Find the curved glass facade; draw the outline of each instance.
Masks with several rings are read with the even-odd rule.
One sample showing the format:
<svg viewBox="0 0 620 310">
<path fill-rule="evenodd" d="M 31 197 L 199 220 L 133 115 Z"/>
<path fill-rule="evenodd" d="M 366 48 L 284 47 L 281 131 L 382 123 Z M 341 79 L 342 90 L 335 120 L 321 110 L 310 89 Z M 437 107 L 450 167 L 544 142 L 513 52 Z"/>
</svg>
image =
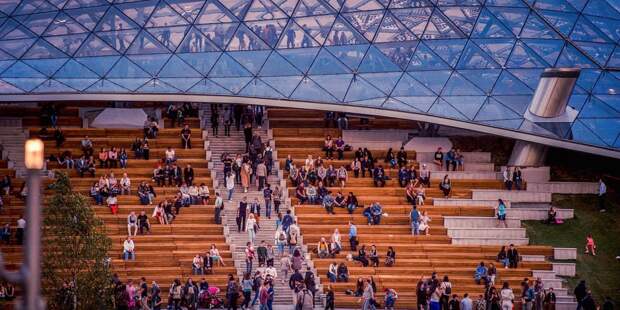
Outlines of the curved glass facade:
<svg viewBox="0 0 620 310">
<path fill-rule="evenodd" d="M 271 0 L 0 0 L 0 94 L 83 93 L 181 93 L 270 98 L 335 103 L 427 114 L 504 128 L 620 150 L 620 71 L 613 70 L 620 68 L 620 0 Z M 538 82 L 540 73 L 547 67 L 578 67 L 583 69 L 569 104 L 579 114 L 572 123 L 532 123 L 523 117 Z"/>
</svg>

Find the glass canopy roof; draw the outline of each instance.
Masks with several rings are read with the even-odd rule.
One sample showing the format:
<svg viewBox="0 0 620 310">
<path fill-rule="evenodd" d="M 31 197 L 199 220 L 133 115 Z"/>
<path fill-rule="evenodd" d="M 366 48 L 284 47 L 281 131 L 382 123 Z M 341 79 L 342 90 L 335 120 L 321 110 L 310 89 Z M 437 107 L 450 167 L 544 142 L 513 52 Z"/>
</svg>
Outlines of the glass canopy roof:
<svg viewBox="0 0 620 310">
<path fill-rule="evenodd" d="M 298 100 L 370 107 L 426 114 L 564 139 L 609 148 L 620 149 L 620 70 L 620 33 L 620 0 L 241 0 L 0 0 L 0 94 L 81 93 L 176 93 L 254 97 Z M 583 69 L 569 103 L 579 114 L 573 123 L 532 123 L 523 117 L 538 82 L 540 73 L 547 67 L 578 67 Z"/>
</svg>

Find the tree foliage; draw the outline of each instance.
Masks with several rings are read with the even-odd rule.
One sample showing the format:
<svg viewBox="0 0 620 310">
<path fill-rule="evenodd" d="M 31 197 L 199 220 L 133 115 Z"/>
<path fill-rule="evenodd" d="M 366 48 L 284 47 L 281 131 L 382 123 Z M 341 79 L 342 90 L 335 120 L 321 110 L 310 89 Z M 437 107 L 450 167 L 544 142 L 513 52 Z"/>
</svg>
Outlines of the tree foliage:
<svg viewBox="0 0 620 310">
<path fill-rule="evenodd" d="M 75 303 L 75 309 L 112 309 L 111 297 L 112 289 L 110 282 L 111 274 L 107 261 L 107 253 L 111 248 L 111 240 L 106 236 L 104 223 L 96 217 L 94 211 L 90 208 L 88 198 L 81 194 L 72 191 L 70 180 L 66 174 L 57 172 L 55 182 L 50 186 L 54 193 L 44 209 L 43 246 L 44 250 L 43 267 L 43 289 L 50 309 L 59 309 L 74 308 L 67 304 L 67 297 L 66 290 L 62 290 L 63 283 L 68 283 L 73 286 L 71 298 Z"/>
</svg>

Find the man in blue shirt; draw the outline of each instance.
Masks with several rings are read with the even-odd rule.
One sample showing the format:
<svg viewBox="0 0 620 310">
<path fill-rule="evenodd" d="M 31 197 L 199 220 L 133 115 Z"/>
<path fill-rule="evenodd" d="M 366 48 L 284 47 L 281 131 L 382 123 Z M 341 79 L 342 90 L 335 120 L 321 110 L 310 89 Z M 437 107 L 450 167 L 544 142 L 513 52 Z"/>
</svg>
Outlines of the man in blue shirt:
<svg viewBox="0 0 620 310">
<path fill-rule="evenodd" d="M 357 249 L 357 227 L 351 222 L 349 222 L 349 239 L 350 243 L 351 251 L 356 251 Z"/>
<path fill-rule="evenodd" d="M 412 228 L 412 234 L 415 235 L 419 235 L 419 224 L 420 214 L 418 210 L 417 209 L 417 205 L 414 205 L 412 211 L 410 212 L 410 216 Z"/>
<path fill-rule="evenodd" d="M 282 220 L 282 225 L 283 231 L 288 232 L 290 225 L 292 225 L 293 221 L 293 217 L 291 215 L 291 210 L 287 210 Z"/>
</svg>

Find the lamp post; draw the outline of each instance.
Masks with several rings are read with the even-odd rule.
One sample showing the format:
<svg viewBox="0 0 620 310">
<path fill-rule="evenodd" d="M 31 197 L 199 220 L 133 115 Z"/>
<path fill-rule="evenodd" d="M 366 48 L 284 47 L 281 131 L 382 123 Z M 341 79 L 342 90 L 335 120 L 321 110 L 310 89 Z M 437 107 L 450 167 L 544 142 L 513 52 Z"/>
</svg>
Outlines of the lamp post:
<svg viewBox="0 0 620 310">
<path fill-rule="evenodd" d="M 23 250 L 25 258 L 19 272 L 11 272 L 6 270 L 4 262 L 0 253 L 0 277 L 10 282 L 21 285 L 24 290 L 21 305 L 18 305 L 18 309 L 25 310 L 41 310 L 46 307 L 41 297 L 40 287 L 41 279 L 41 203 L 40 195 L 41 191 L 41 171 L 44 166 L 44 145 L 42 141 L 38 139 L 29 139 L 25 145 L 25 164 L 27 171 L 26 225 L 25 235 L 26 241 Z"/>
</svg>

